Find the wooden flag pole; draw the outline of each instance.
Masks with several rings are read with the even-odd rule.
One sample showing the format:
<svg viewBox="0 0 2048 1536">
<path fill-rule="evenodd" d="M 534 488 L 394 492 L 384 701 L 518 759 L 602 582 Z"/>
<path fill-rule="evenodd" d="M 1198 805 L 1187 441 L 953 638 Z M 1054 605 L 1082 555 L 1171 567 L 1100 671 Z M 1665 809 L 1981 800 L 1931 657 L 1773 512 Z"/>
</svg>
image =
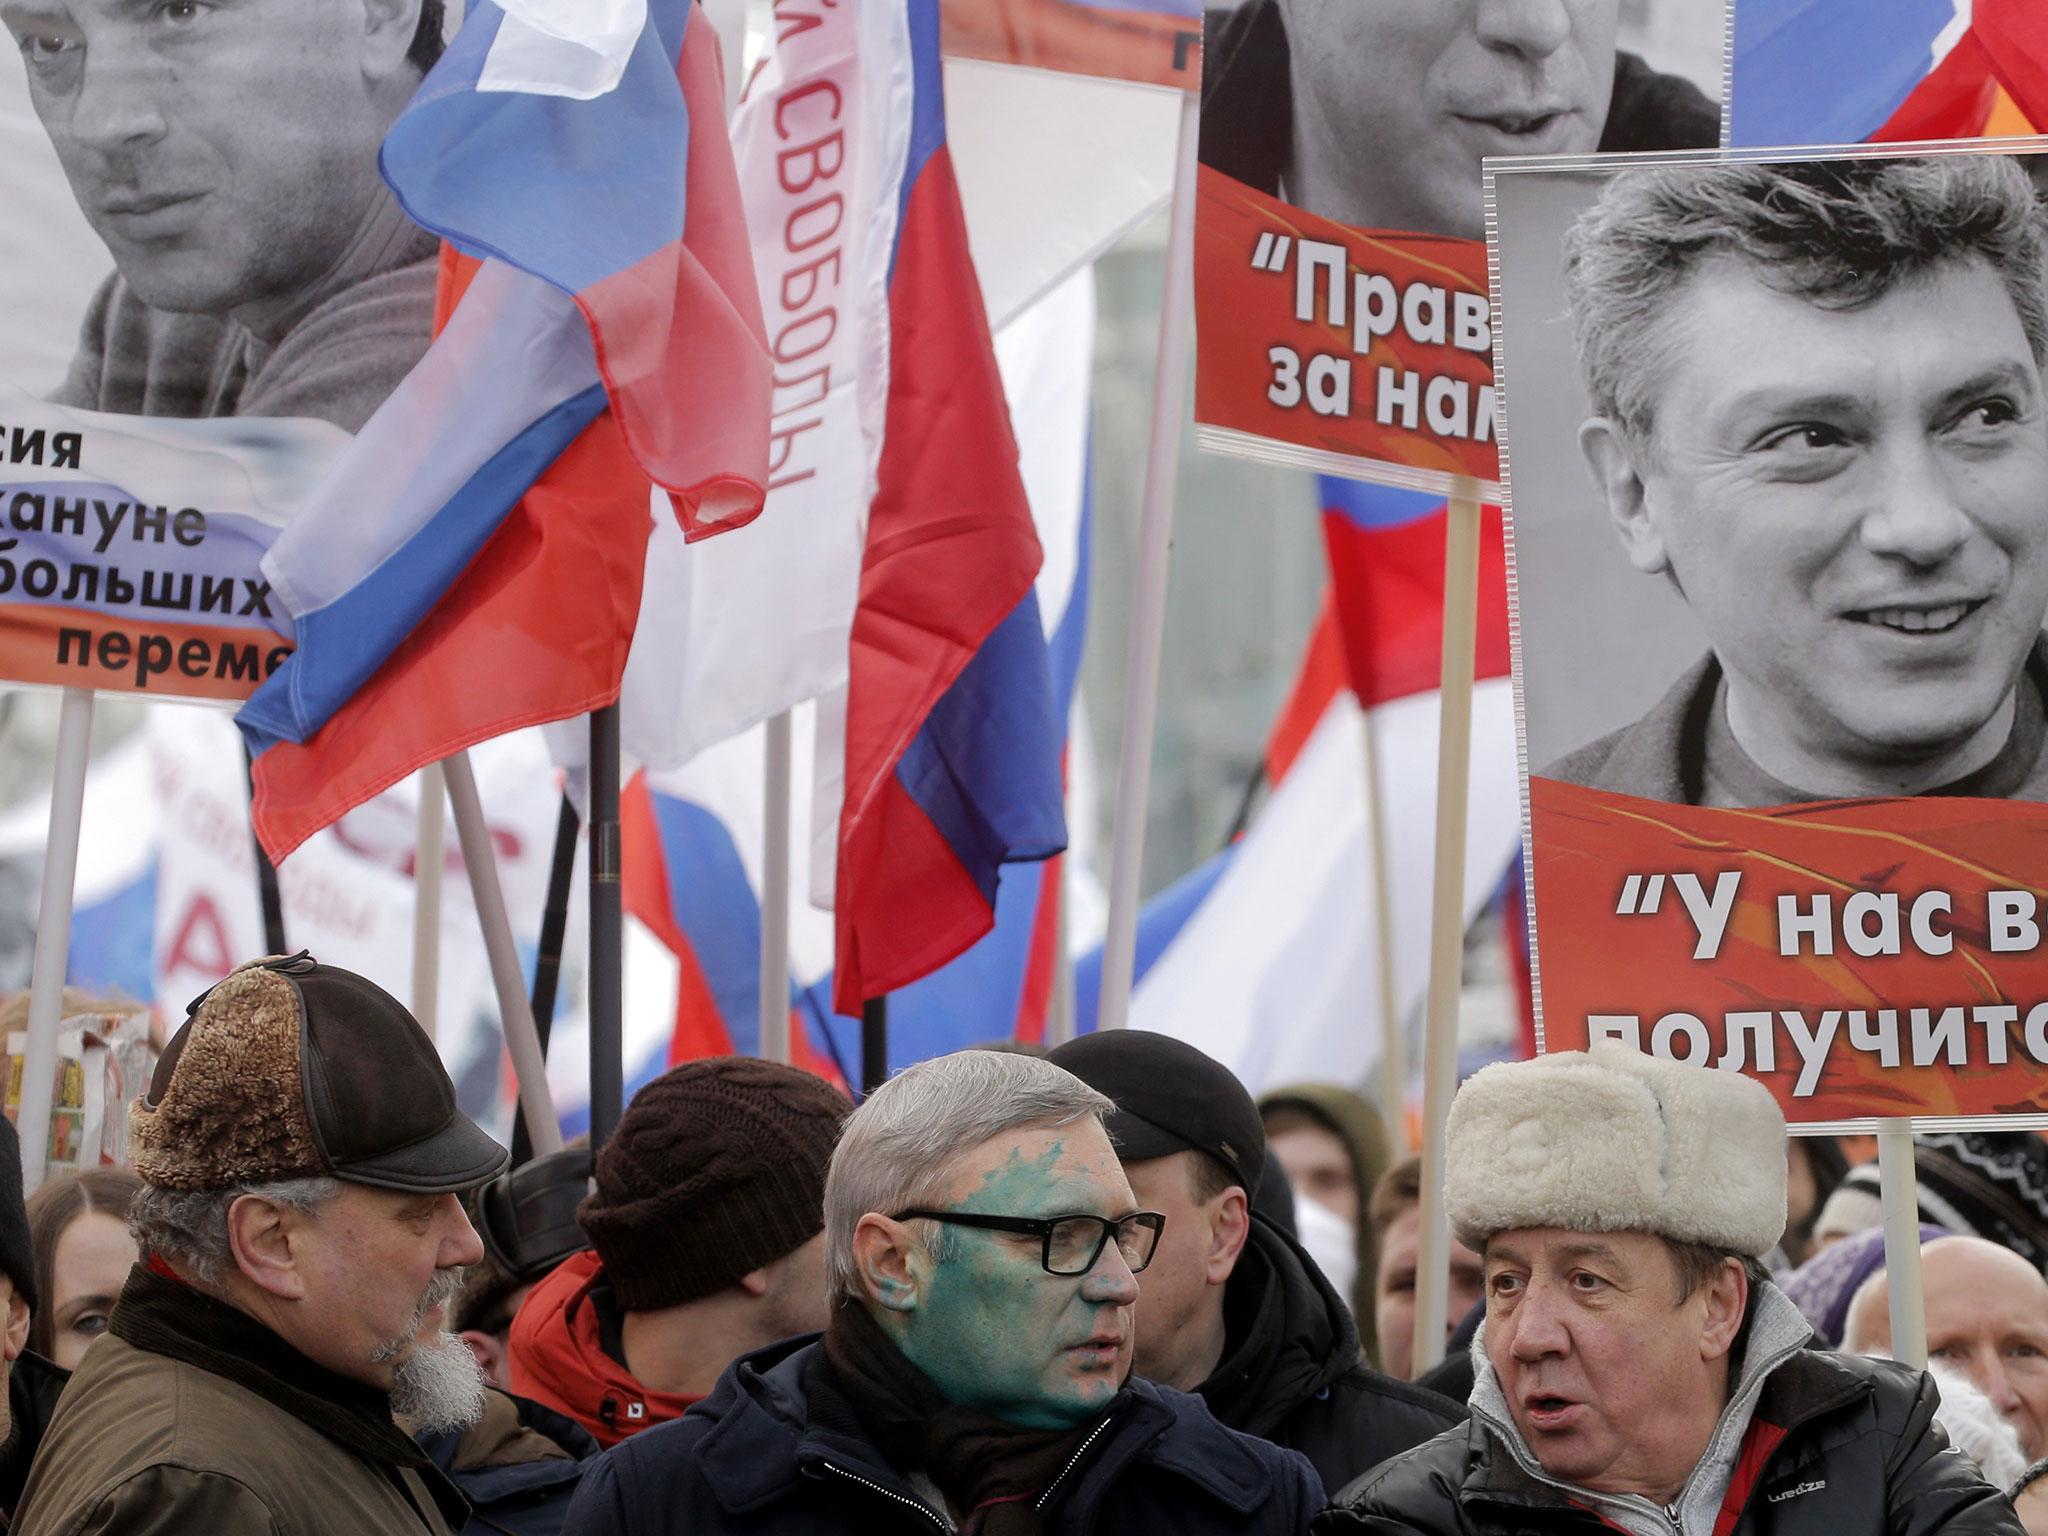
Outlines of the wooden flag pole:
<svg viewBox="0 0 2048 1536">
<path fill-rule="evenodd" d="M 1199 111 L 1198 93 L 1186 92 L 1182 99 L 1160 328 L 1152 388 L 1152 410 L 1139 532 L 1138 561 L 1131 621 L 1115 814 L 1109 901 L 1097 1027 L 1110 1030 L 1127 1024 L 1134 972 L 1141 872 L 1165 614 L 1172 525 L 1192 323 L 1192 253 Z"/>
<path fill-rule="evenodd" d="M 623 928 L 620 807 L 621 784 L 620 711 L 616 702 L 590 715 L 589 868 L 589 957 L 588 1002 L 590 1055 L 589 1101 L 590 1144 L 594 1150 L 602 1147 L 623 1112 Z"/>
<path fill-rule="evenodd" d="M 767 720 L 764 748 L 764 819 L 759 980 L 759 1052 L 770 1061 L 787 1063 L 791 1057 L 789 978 L 790 881 L 793 753 L 792 720 L 787 710 Z"/>
<path fill-rule="evenodd" d="M 546 1075 L 543 1056 L 508 915 L 495 856 L 467 752 L 461 750 L 444 760 L 446 787 L 499 1002 L 502 1027 L 515 1072 L 520 1106 L 536 1155 L 545 1156 L 561 1149 L 562 1139 Z"/>
<path fill-rule="evenodd" d="M 1398 1158 L 1410 1149 L 1405 1113 L 1408 1066 L 1395 972 L 1396 954 L 1391 911 L 1392 897 L 1386 841 L 1387 827 L 1379 753 L 1371 709 L 1361 709 L 1366 810 L 1381 1046 L 1380 1066 L 1381 1110 L 1391 1152 Z"/>
<path fill-rule="evenodd" d="M 1915 1369 L 1926 1369 L 1927 1347 L 1914 1147 L 1910 1121 L 1900 1117 L 1881 1120 L 1878 1135 L 1879 1167 L 1892 1358 Z"/>
<path fill-rule="evenodd" d="M 33 1193 L 45 1179 L 57 1065 L 56 1040 L 62 1016 L 85 785 L 95 699 L 90 690 L 66 688 L 61 698 L 49 820 L 32 964 L 31 994 L 17 1123 L 25 1193 Z"/>
<path fill-rule="evenodd" d="M 1451 1099 L 1455 1090 L 1464 939 L 1463 915 L 1472 696 L 1476 658 L 1476 627 L 1481 508 L 1476 495 L 1468 492 L 1451 497 L 1447 517 L 1440 717 L 1430 963 L 1424 1047 L 1420 1242 L 1418 1253 L 1419 1294 L 1413 1365 L 1418 1374 L 1442 1360 L 1447 1328 L 1449 1233 L 1444 1199 L 1445 1131 Z"/>
<path fill-rule="evenodd" d="M 414 867 L 415 895 L 412 982 L 412 1012 L 431 1039 L 437 1035 L 440 945 L 445 858 L 446 782 L 442 767 L 437 762 L 419 770 L 419 796 Z"/>
</svg>

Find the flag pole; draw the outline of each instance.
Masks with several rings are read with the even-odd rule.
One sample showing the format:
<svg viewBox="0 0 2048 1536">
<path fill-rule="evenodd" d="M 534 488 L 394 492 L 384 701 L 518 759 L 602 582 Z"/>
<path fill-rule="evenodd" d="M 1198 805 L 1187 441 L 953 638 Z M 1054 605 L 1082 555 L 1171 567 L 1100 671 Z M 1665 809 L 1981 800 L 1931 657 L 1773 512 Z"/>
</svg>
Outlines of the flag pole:
<svg viewBox="0 0 2048 1536">
<path fill-rule="evenodd" d="M 1381 1043 L 1381 1108 L 1390 1149 L 1397 1157 L 1410 1150 L 1405 1111 L 1408 1067 L 1395 972 L 1396 951 L 1393 931 L 1383 776 L 1372 710 L 1361 708 L 1365 794 Z"/>
<path fill-rule="evenodd" d="M 544 1064 L 556 1004 L 580 819 L 572 796 L 564 792 L 561 801 L 540 930 L 531 1004 L 537 1038 Z M 533 1146 L 527 1132 L 523 1108 L 516 1108 L 511 1149 L 514 1165 L 523 1164 L 533 1157 Z"/>
<path fill-rule="evenodd" d="M 863 1001 L 861 1021 L 861 1096 L 863 1101 L 888 1078 L 888 997 L 884 995 Z"/>
<path fill-rule="evenodd" d="M 590 1144 L 594 1150 L 602 1146 L 623 1112 L 623 932 L 620 811 L 621 759 L 619 706 L 615 702 L 590 714 L 589 941 Z"/>
<path fill-rule="evenodd" d="M 89 689 L 65 688 L 61 697 L 49 821 L 33 954 L 30 1003 L 17 1122 L 25 1193 L 33 1193 L 46 1177 L 57 1064 L 57 1034 L 62 1015 L 85 785 L 95 698 Z"/>
<path fill-rule="evenodd" d="M 1097 1027 L 1112 1030 L 1127 1024 L 1134 974 L 1140 881 L 1166 603 L 1173 512 L 1192 320 L 1192 244 L 1200 94 L 1190 91 L 1182 95 L 1162 310 L 1152 389 L 1152 411 L 1140 522 L 1137 571 L 1131 622 L 1114 827 L 1110 891 Z"/>
<path fill-rule="evenodd" d="M 1056 902 L 1054 967 L 1045 1038 L 1046 1045 L 1053 1048 L 1075 1038 L 1077 1021 L 1075 977 L 1071 951 L 1071 912 L 1067 876 L 1068 854 L 1061 854 L 1049 862 L 1049 874 L 1054 881 L 1053 898 Z"/>
<path fill-rule="evenodd" d="M 1892 1358 L 1914 1369 L 1926 1369 L 1927 1348 L 1914 1145 L 1910 1121 L 1901 1117 L 1881 1119 L 1877 1139 Z"/>
<path fill-rule="evenodd" d="M 764 744 L 764 825 L 761 885 L 761 927 L 759 961 L 759 1054 L 772 1062 L 787 1063 L 791 1056 L 789 978 L 790 878 L 793 755 L 791 715 L 786 709 L 767 720 Z"/>
<path fill-rule="evenodd" d="M 1414 1368 L 1419 1374 L 1443 1358 L 1448 1305 L 1449 1231 L 1444 1199 L 1445 1129 L 1455 1087 L 1464 935 L 1463 912 L 1472 697 L 1476 657 L 1476 627 L 1481 508 L 1476 495 L 1467 490 L 1450 498 L 1447 516 L 1440 715 L 1430 965 L 1425 1033 L 1420 1205 L 1422 1214 L 1418 1260 L 1420 1296 L 1416 1326 Z"/>
<path fill-rule="evenodd" d="M 459 751 L 445 759 L 443 765 L 449 799 L 498 998 L 504 1035 L 517 1079 L 519 1100 L 537 1155 L 545 1155 L 561 1150 L 562 1141 L 540 1046 L 503 895 L 495 855 L 467 752 Z"/>
<path fill-rule="evenodd" d="M 419 796 L 414 867 L 415 897 L 412 980 L 412 1012 L 430 1038 L 437 1036 L 440 944 L 445 858 L 446 780 L 441 766 L 434 762 L 419 771 Z"/>
<path fill-rule="evenodd" d="M 251 835 L 258 880 L 259 900 L 263 924 L 265 951 L 271 955 L 285 955 L 287 948 L 280 890 L 277 871 L 254 831 L 252 814 Z M 245 782 L 252 805 L 254 796 L 253 757 L 245 741 L 243 747 Z"/>
</svg>

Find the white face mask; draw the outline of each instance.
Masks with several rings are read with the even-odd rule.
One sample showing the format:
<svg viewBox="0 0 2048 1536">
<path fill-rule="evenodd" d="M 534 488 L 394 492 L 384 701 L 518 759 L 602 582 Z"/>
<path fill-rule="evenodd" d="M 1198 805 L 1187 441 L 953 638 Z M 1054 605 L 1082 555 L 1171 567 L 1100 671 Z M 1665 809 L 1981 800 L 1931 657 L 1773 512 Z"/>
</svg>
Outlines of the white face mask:
<svg viewBox="0 0 2048 1536">
<path fill-rule="evenodd" d="M 1354 1224 L 1337 1215 L 1312 1198 L 1296 1195 L 1295 1208 L 1299 1240 L 1334 1288 L 1349 1305 L 1357 1276 L 1357 1232 Z"/>
</svg>

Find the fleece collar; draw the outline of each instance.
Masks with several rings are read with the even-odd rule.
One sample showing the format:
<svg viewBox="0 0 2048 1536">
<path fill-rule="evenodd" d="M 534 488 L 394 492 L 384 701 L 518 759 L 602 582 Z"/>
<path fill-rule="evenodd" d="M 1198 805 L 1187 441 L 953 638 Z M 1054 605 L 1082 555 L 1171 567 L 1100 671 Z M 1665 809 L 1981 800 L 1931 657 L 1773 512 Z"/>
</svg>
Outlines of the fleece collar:
<svg viewBox="0 0 2048 1536">
<path fill-rule="evenodd" d="M 1681 1536 L 1708 1536 L 1712 1532 L 1760 1396 L 1771 1374 L 1802 1350 L 1811 1339 L 1811 1328 L 1797 1308 L 1777 1287 L 1767 1282 L 1754 1287 L 1740 1376 L 1702 1456 L 1674 1504 L 1667 1508 L 1641 1496 L 1603 1494 L 1547 1475 L 1514 1425 L 1508 1404 L 1485 1350 L 1483 1322 L 1472 1346 L 1475 1382 L 1469 1405 L 1476 1422 L 1504 1448 L 1526 1476 L 1597 1512 L 1634 1536 L 1671 1536 L 1675 1525 Z"/>
</svg>

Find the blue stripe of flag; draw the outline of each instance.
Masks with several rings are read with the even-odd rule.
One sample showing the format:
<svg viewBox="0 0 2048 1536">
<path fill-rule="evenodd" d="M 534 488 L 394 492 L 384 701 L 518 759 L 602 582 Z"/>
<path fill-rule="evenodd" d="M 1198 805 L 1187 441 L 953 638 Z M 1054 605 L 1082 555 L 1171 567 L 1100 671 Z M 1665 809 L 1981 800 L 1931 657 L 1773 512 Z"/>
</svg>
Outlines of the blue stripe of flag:
<svg viewBox="0 0 2048 1536">
<path fill-rule="evenodd" d="M 475 0 L 460 30 L 388 134 L 379 161 L 386 179 L 411 218 L 470 254 L 496 256 L 570 293 L 580 293 L 682 239 L 689 121 L 677 73 L 690 0 L 649 0 L 649 21 L 615 89 L 591 100 L 476 88 L 505 14 L 490 0 Z M 659 146 L 659 153 L 635 152 L 635 146 Z"/>
<path fill-rule="evenodd" d="M 1318 476 L 1320 502 L 1326 513 L 1340 517 L 1363 529 L 1385 529 L 1423 520 L 1445 504 L 1441 496 L 1383 486 L 1332 476 Z"/>
<path fill-rule="evenodd" d="M 1956 16 L 1952 0 L 1745 0 L 1736 10 L 1732 79 L 1731 139 L 1738 147 L 1862 142 L 1883 126 L 1932 68 L 1934 42 Z"/>
<path fill-rule="evenodd" d="M 298 619 L 298 649 L 290 664 L 262 685 L 241 708 L 236 718 L 253 753 L 285 741 L 303 743 L 358 691 L 444 595 L 542 473 L 606 407 L 604 387 L 595 384 L 552 408 L 497 451 L 405 546 L 332 603 Z"/>
</svg>

